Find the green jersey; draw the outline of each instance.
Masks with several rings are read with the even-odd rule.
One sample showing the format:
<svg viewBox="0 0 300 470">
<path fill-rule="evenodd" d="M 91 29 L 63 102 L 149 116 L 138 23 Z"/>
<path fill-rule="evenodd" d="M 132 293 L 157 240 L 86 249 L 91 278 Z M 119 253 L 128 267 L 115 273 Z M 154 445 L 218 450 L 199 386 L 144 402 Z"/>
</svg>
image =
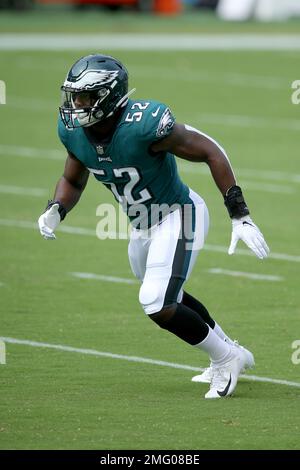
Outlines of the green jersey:
<svg viewBox="0 0 300 470">
<path fill-rule="evenodd" d="M 100 181 L 112 191 L 116 199 L 127 213 L 132 224 L 138 228 L 145 228 L 157 223 L 161 216 L 168 212 L 171 206 L 189 203 L 189 189 L 181 180 L 178 174 L 175 158 L 173 154 L 166 152 L 155 154 L 149 149 L 152 143 L 170 134 L 176 120 L 167 106 L 159 102 L 142 100 L 137 101 L 129 100 L 110 140 L 106 142 L 96 142 L 91 139 L 88 128 L 79 127 L 74 129 L 67 129 L 59 118 L 58 127 L 59 136 L 66 149 L 71 153 Z"/>
</svg>

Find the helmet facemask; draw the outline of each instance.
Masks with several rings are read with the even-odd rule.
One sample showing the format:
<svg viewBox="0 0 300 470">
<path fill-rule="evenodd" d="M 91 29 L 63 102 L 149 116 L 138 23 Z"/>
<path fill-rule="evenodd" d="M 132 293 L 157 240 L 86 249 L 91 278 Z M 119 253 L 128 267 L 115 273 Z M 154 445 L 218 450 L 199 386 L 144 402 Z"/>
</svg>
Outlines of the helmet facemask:
<svg viewBox="0 0 300 470">
<path fill-rule="evenodd" d="M 112 57 L 99 54 L 92 54 L 79 59 L 71 68 L 62 87 L 62 104 L 60 108 L 59 107 L 62 120 L 66 127 L 70 129 L 81 127 L 88 127 L 94 124 L 112 116 L 121 108 L 127 105 L 129 95 L 135 90 L 128 91 L 128 73 L 125 67 L 117 60 Z"/>
<path fill-rule="evenodd" d="M 66 87 L 62 87 L 62 104 L 60 108 L 61 117 L 66 127 L 70 128 L 83 127 L 88 127 L 104 119 L 107 115 L 105 117 L 105 102 L 112 91 L 109 88 L 103 87 L 98 90 L 92 91 L 79 91 L 71 90 Z"/>
</svg>

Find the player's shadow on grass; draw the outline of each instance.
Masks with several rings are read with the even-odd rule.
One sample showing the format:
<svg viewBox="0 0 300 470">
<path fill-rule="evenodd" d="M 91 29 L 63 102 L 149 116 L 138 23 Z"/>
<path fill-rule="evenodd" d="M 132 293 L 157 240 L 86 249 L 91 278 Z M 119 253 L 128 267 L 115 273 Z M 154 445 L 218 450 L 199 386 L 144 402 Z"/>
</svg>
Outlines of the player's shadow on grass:
<svg viewBox="0 0 300 470">
<path fill-rule="evenodd" d="M 268 400 L 276 398 L 281 399 L 295 399 L 295 397 L 300 398 L 300 388 L 285 385 L 260 382 L 256 382 L 251 380 L 247 380 L 247 378 L 240 379 L 232 397 L 242 399 L 266 399 Z M 209 384 L 199 383 L 195 383 L 191 382 L 190 390 L 192 391 L 198 388 L 200 394 L 205 394 L 209 388 Z M 180 384 L 180 389 L 182 388 L 182 384 Z"/>
<path fill-rule="evenodd" d="M 278 398 L 279 399 L 294 399 L 298 397 L 300 401 L 300 388 L 278 384 L 267 383 L 261 382 L 255 382 L 242 377 L 239 381 L 234 394 L 234 397 L 240 398 L 255 399 L 263 399 L 270 400 Z"/>
</svg>

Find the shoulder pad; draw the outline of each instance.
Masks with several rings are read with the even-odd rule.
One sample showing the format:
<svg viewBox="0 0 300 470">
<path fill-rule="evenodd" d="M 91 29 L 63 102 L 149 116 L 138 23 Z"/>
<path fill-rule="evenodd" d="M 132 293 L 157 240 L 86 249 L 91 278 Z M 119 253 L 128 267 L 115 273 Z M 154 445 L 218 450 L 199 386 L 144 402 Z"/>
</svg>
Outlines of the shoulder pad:
<svg viewBox="0 0 300 470">
<path fill-rule="evenodd" d="M 140 101 L 132 102 L 131 105 L 130 111 L 125 120 L 135 123 L 134 124 L 136 135 L 140 140 L 151 143 L 155 141 L 163 138 L 170 134 L 175 123 L 175 118 L 169 108 L 162 102 L 141 100 Z M 137 120 L 134 119 L 134 114 L 136 114 Z"/>
<path fill-rule="evenodd" d="M 171 131 L 175 123 L 175 118 L 172 114 L 170 110 L 165 104 L 157 102 L 151 102 L 149 107 L 146 110 L 145 115 L 143 121 L 142 131 L 143 135 L 143 139 L 147 140 L 151 143 L 162 138 L 166 137 Z"/>
</svg>

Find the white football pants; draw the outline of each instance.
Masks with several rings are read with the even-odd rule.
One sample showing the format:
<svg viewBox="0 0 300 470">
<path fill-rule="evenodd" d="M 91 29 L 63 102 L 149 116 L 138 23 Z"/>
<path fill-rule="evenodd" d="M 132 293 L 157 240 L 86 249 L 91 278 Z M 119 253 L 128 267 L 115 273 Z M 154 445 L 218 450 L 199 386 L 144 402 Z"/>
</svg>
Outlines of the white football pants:
<svg viewBox="0 0 300 470">
<path fill-rule="evenodd" d="M 181 302 L 183 293 L 183 285 L 190 275 L 198 254 L 204 243 L 209 227 L 209 216 L 207 207 L 204 201 L 200 196 L 190 189 L 189 195 L 190 201 L 181 209 L 177 209 L 169 214 L 159 223 L 147 230 L 132 229 L 128 250 L 129 260 L 133 273 L 142 283 L 139 294 L 139 300 L 145 312 L 151 314 L 158 312 L 164 307 Z"/>
</svg>

